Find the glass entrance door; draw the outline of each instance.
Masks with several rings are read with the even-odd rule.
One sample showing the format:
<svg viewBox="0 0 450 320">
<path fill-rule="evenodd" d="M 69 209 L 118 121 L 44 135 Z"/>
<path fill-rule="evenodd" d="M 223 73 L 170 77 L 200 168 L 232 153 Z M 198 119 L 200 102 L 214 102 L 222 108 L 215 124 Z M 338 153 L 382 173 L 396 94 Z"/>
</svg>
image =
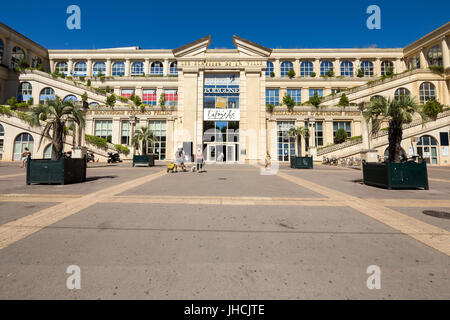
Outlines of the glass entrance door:
<svg viewBox="0 0 450 320">
<path fill-rule="evenodd" d="M 210 162 L 225 163 L 225 162 L 232 163 L 237 161 L 236 156 L 237 144 L 207 144 L 206 149 L 206 161 Z"/>
</svg>

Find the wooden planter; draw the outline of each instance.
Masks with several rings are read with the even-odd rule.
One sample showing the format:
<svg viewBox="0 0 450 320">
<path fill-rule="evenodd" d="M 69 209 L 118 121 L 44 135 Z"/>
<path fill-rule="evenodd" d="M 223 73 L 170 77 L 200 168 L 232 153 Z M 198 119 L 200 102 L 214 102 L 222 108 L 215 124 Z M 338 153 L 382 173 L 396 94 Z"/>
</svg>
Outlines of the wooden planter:
<svg viewBox="0 0 450 320">
<path fill-rule="evenodd" d="M 367 163 L 363 162 L 363 178 L 364 184 L 368 185 L 381 187 L 389 189 L 412 189 L 423 188 L 428 191 L 429 187 L 426 163 L 425 161 L 418 163 L 414 162 L 396 163 L 391 162 L 377 163 Z"/>
<path fill-rule="evenodd" d="M 26 182 L 28 186 L 32 183 L 53 184 L 66 184 L 86 181 L 86 160 L 83 158 L 78 159 L 62 157 L 60 160 L 38 159 L 32 159 L 30 156 L 27 160 L 27 171 Z"/>
<path fill-rule="evenodd" d="M 149 155 L 134 155 L 133 158 L 133 167 L 137 164 L 144 164 L 150 167 L 155 165 L 155 161 L 154 156 L 153 154 Z"/>
<path fill-rule="evenodd" d="M 313 167 L 313 158 L 311 157 L 299 157 L 295 156 L 297 157 L 291 157 L 291 168 L 302 169 L 312 169 Z"/>
</svg>

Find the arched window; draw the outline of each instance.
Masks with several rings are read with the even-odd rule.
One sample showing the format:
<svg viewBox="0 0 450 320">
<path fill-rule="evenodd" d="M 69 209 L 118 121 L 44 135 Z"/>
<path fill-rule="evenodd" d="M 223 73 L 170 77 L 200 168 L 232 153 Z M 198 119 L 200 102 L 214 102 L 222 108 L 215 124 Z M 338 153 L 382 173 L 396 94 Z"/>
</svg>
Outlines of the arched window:
<svg viewBox="0 0 450 320">
<path fill-rule="evenodd" d="M 87 74 L 87 66 L 86 62 L 82 61 L 81 62 L 77 62 L 74 67 L 74 76 L 86 76 Z"/>
<path fill-rule="evenodd" d="M 92 102 L 88 105 L 91 106 L 99 106 L 99 103 L 95 102 Z"/>
<path fill-rule="evenodd" d="M 4 48 L 4 44 L 2 40 L 0 38 L 0 65 L 3 61 L 3 56 Z"/>
<path fill-rule="evenodd" d="M 53 89 L 49 87 L 47 87 L 43 89 L 42 90 L 40 93 L 39 103 L 42 104 L 43 104 L 48 100 L 54 100 L 55 98 L 55 93 Z"/>
<path fill-rule="evenodd" d="M 371 61 L 365 60 L 361 62 L 360 67 L 364 72 L 364 76 L 367 77 L 372 77 L 374 74 L 373 64 Z"/>
<path fill-rule="evenodd" d="M 342 61 L 340 66 L 341 76 L 350 77 L 354 76 L 353 75 L 353 64 L 351 61 L 345 60 L 346 61 Z"/>
<path fill-rule="evenodd" d="M 436 98 L 435 90 L 435 86 L 431 83 L 429 82 L 425 82 L 420 85 L 419 90 L 420 103 L 422 103 L 422 104 L 429 100 L 432 100 Z"/>
<path fill-rule="evenodd" d="M 177 61 L 173 61 L 170 65 L 170 71 L 169 71 L 171 75 L 176 75 L 178 74 Z"/>
<path fill-rule="evenodd" d="M 131 71 L 131 75 L 133 76 L 137 76 L 144 75 L 144 66 L 143 62 L 134 62 L 132 65 Z"/>
<path fill-rule="evenodd" d="M 332 62 L 328 61 L 329 60 L 325 60 L 321 62 L 320 67 L 320 75 L 325 76 L 327 76 L 329 71 L 333 71 L 333 66 Z"/>
<path fill-rule="evenodd" d="M 4 138 L 4 128 L 2 124 L 0 124 L 0 160 L 2 160 L 3 154 Z"/>
<path fill-rule="evenodd" d="M 381 64 L 381 75 L 387 75 L 385 74 L 391 73 L 391 75 L 394 71 L 394 69 L 393 62 L 389 61 L 382 61 Z"/>
<path fill-rule="evenodd" d="M 36 56 L 34 56 L 32 60 L 32 62 L 31 67 L 34 68 L 39 68 L 40 65 L 42 65 L 42 59 Z"/>
<path fill-rule="evenodd" d="M 18 66 L 20 60 L 25 60 L 25 54 L 22 48 L 16 46 L 12 49 L 11 62 L 11 68 L 13 68 L 13 69 Z"/>
<path fill-rule="evenodd" d="M 265 75 L 270 77 L 272 73 L 273 71 L 274 73 L 274 66 L 272 62 L 271 61 L 267 61 Z"/>
<path fill-rule="evenodd" d="M 418 142 L 417 145 L 417 153 L 428 163 L 434 164 L 438 165 L 438 141 L 433 137 L 429 135 L 425 135 L 420 137 Z"/>
<path fill-rule="evenodd" d="M 150 74 L 158 75 L 163 74 L 163 64 L 161 62 L 157 61 L 156 61 L 151 64 Z"/>
<path fill-rule="evenodd" d="M 101 75 L 106 75 L 106 66 L 105 62 L 96 62 L 94 65 L 93 70 L 93 74 L 94 76 Z"/>
<path fill-rule="evenodd" d="M 23 133 L 19 135 L 15 139 L 14 143 L 13 154 L 13 161 L 17 161 L 21 160 L 23 152 L 24 152 L 25 148 L 28 148 L 31 153 L 33 153 L 34 140 L 32 136 L 28 133 Z"/>
<path fill-rule="evenodd" d="M 124 62 L 117 62 L 113 64 L 112 71 L 112 76 L 124 76 L 125 72 L 125 66 Z"/>
<path fill-rule="evenodd" d="M 20 84 L 18 92 L 18 101 L 22 102 L 23 101 L 28 101 L 32 96 L 32 88 L 31 84 L 27 82 L 24 82 Z"/>
<path fill-rule="evenodd" d="M 293 70 L 293 63 L 289 61 L 283 61 L 281 64 L 281 77 L 287 77 L 290 70 Z"/>
<path fill-rule="evenodd" d="M 408 96 L 410 95 L 410 91 L 407 89 L 402 87 L 397 89 L 396 89 L 394 93 L 394 99 L 397 100 L 401 97 L 399 96 Z"/>
<path fill-rule="evenodd" d="M 44 150 L 43 158 L 46 159 L 51 159 L 52 151 L 52 144 L 48 144 Z"/>
<path fill-rule="evenodd" d="M 303 77 L 310 77 L 312 72 L 313 72 L 313 66 L 312 62 L 308 61 L 302 61 L 300 65 L 300 76 Z"/>
<path fill-rule="evenodd" d="M 78 98 L 76 96 L 72 95 L 68 95 L 62 100 L 65 101 L 72 101 L 77 102 L 78 100 Z"/>
<path fill-rule="evenodd" d="M 430 66 L 434 65 L 441 66 L 443 65 L 442 50 L 441 46 L 442 45 L 438 44 L 429 49 L 428 54 L 428 58 L 429 64 Z"/>
<path fill-rule="evenodd" d="M 416 69 L 420 69 L 420 59 L 418 55 L 416 55 L 412 57 L 408 60 L 408 69 L 411 70 Z"/>
<path fill-rule="evenodd" d="M 66 76 L 68 73 L 68 64 L 65 62 L 58 62 L 55 67 L 55 72 L 58 73 L 64 73 Z"/>
</svg>

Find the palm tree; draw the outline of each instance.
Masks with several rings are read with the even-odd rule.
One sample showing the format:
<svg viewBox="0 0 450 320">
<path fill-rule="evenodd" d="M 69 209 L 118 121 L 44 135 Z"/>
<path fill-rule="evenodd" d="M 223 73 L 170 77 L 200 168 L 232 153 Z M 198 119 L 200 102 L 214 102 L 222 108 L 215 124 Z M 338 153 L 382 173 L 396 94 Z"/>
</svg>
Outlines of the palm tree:
<svg viewBox="0 0 450 320">
<path fill-rule="evenodd" d="M 301 137 L 307 137 L 309 133 L 309 129 L 305 127 L 293 127 L 289 129 L 288 134 L 290 137 L 294 137 L 296 138 L 297 152 L 297 156 L 301 157 Z"/>
<path fill-rule="evenodd" d="M 137 129 L 132 139 L 132 143 L 138 148 L 144 144 L 144 148 L 142 152 L 143 155 L 146 155 L 147 153 L 149 143 L 155 142 L 156 138 L 153 132 L 148 126 L 144 126 Z"/>
<path fill-rule="evenodd" d="M 428 118 L 422 111 L 415 98 L 412 98 L 408 95 L 403 95 L 395 99 L 376 98 L 372 100 L 367 108 L 363 111 L 363 115 L 366 121 L 372 123 L 372 131 L 378 130 L 380 127 L 380 123 L 384 121 L 389 121 L 388 137 L 389 141 L 389 162 L 399 162 L 400 158 L 401 144 L 403 132 L 402 126 L 412 121 L 413 117 L 416 113 L 420 115 L 423 122 Z"/>
<path fill-rule="evenodd" d="M 57 95 L 54 100 L 47 100 L 44 105 L 39 105 L 31 109 L 31 113 L 29 121 L 32 126 L 41 126 L 41 121 L 46 122 L 41 133 L 41 138 L 38 145 L 39 149 L 44 137 L 52 140 L 52 160 L 59 160 L 63 154 L 63 149 L 67 133 L 66 126 L 69 122 L 73 122 L 83 128 L 85 124 L 85 113 L 82 107 L 72 100 L 64 101 Z"/>
</svg>

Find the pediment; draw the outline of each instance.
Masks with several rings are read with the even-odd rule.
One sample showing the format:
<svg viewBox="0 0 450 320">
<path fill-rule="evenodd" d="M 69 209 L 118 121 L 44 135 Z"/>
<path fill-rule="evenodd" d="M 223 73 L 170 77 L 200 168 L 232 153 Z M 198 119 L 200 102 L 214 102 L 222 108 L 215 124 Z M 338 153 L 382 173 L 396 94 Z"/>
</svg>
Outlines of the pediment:
<svg viewBox="0 0 450 320">
<path fill-rule="evenodd" d="M 173 55 L 178 58 L 183 57 L 192 57 L 199 56 L 205 53 L 207 49 L 211 42 L 211 36 L 209 35 L 207 36 L 202 38 L 195 41 L 182 46 L 178 48 L 172 50 Z"/>
<path fill-rule="evenodd" d="M 272 52 L 272 49 L 270 49 L 250 41 L 239 37 L 235 35 L 233 35 L 233 42 L 235 45 L 239 53 L 242 55 L 253 57 L 269 57 Z"/>
</svg>

